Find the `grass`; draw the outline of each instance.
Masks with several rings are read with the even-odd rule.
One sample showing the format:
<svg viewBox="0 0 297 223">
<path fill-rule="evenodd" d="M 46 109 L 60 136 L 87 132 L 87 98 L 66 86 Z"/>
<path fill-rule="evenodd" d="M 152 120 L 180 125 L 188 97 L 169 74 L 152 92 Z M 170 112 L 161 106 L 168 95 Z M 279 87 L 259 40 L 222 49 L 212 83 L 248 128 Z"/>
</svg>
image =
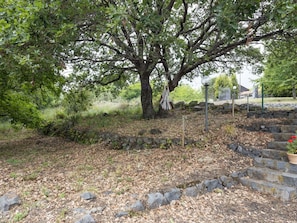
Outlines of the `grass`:
<svg viewBox="0 0 297 223">
<path fill-rule="evenodd" d="M 42 191 L 41 189 L 43 195 L 46 197 L 49 197 L 49 195 L 51 191 L 46 187 L 42 187 Z"/>
<path fill-rule="evenodd" d="M 56 119 L 58 117 L 62 115 L 63 117 L 63 113 L 66 117 L 66 113 L 65 115 L 62 107 L 55 107 L 53 108 L 49 108 L 42 110 L 42 118 L 48 121 L 52 121 Z"/>
<path fill-rule="evenodd" d="M 233 125 L 229 124 L 225 124 L 227 125 L 224 125 L 222 130 L 224 131 L 226 135 L 231 136 L 233 136 L 235 133 L 236 129 Z"/>
<path fill-rule="evenodd" d="M 19 166 L 22 162 L 22 161 L 17 159 L 11 158 L 9 159 L 7 159 L 6 162 L 13 166 Z"/>
<path fill-rule="evenodd" d="M 18 176 L 18 174 L 14 172 L 12 172 L 12 174 L 11 172 L 9 176 L 14 179 L 16 179 Z"/>
<path fill-rule="evenodd" d="M 86 112 L 83 112 L 82 115 L 79 120 L 80 126 L 82 126 L 92 128 L 99 128 L 112 126 L 116 127 L 121 125 L 121 124 L 126 122 L 130 122 L 136 119 L 140 119 L 141 115 L 141 109 L 139 106 L 135 105 L 123 104 L 107 103 L 103 103 L 101 104 L 95 104 L 91 109 Z"/>
<path fill-rule="evenodd" d="M 39 175 L 37 172 L 33 172 L 33 173 L 28 174 L 23 177 L 23 180 L 26 181 L 33 181 L 37 179 Z"/>
<path fill-rule="evenodd" d="M 141 109 L 140 105 L 136 103 L 118 102 L 96 102 L 86 111 L 83 112 L 76 116 L 75 117 L 78 123 L 78 127 L 93 129 L 95 129 L 113 126 L 115 127 L 119 126 L 124 122 L 128 122 L 136 119 L 140 119 L 141 115 Z M 66 112 L 61 109 L 63 108 L 58 107 L 56 108 L 45 109 L 42 114 L 44 119 L 50 122 L 51 121 L 63 120 L 68 118 Z"/>
<path fill-rule="evenodd" d="M 77 168 L 78 171 L 90 171 L 94 170 L 94 167 L 91 165 L 78 165 Z"/>
<path fill-rule="evenodd" d="M 141 118 L 141 107 L 139 102 L 134 102 L 130 103 L 124 102 L 96 102 L 86 111 L 81 113 L 77 119 L 76 127 L 91 130 L 89 131 L 95 130 L 102 129 L 110 127 L 116 128 L 120 127 L 124 124 L 132 122 Z M 11 140 L 28 138 L 37 132 L 33 130 L 27 129 L 20 125 L 13 125 L 9 123 L 9 121 L 0 120 L 0 140 Z M 42 110 L 43 118 L 48 121 L 55 121 L 59 120 L 63 122 L 67 118 L 66 114 L 61 107 L 53 108 Z M 281 98 L 279 97 L 277 98 L 264 98 L 264 104 L 273 103 L 296 103 L 296 100 L 290 97 L 285 97 Z M 261 98 L 249 98 L 249 103 L 261 104 Z M 242 99 L 236 99 L 236 104 L 240 104 L 248 102 L 246 98 Z M 227 134 L 232 134 L 232 128 L 225 128 Z M 226 102 L 226 101 L 216 102 L 214 103 L 218 104 Z M 0 155 L 4 153 L 0 151 Z M 167 143 L 171 143 L 169 141 Z"/>
<path fill-rule="evenodd" d="M 65 222 L 65 220 L 64 220 L 68 211 L 66 208 L 64 208 L 60 210 L 59 217 L 57 221 L 58 222 Z"/>
<path fill-rule="evenodd" d="M 296 103 L 297 101 L 297 100 L 295 100 L 291 97 L 264 97 L 264 104 L 267 103 Z M 248 100 L 249 104 L 261 104 L 262 102 L 262 98 L 253 98 L 251 96 Z M 247 103 L 247 98 L 243 98 L 241 99 L 236 99 L 235 102 L 237 104 L 242 104 Z M 227 101 L 217 101 L 219 102 L 214 102 L 217 103 L 222 103 Z M 230 102 L 232 101 L 230 100 L 229 100 Z"/>
<path fill-rule="evenodd" d="M 20 125 L 14 125 L 12 124 L 8 121 L 1 121 L 0 119 L 0 140 L 8 140 L 17 139 L 15 138 L 21 139 L 29 137 L 33 135 L 35 131 L 30 129 L 27 129 Z"/>
<path fill-rule="evenodd" d="M 58 195 L 60 199 L 61 198 L 62 199 L 66 197 L 66 196 L 65 192 L 63 192 Z"/>
<path fill-rule="evenodd" d="M 25 212 L 20 212 L 15 214 L 13 218 L 14 223 L 15 222 L 18 222 L 24 219 L 28 215 L 28 211 L 23 211 Z"/>
<path fill-rule="evenodd" d="M 124 102 L 97 102 L 92 105 L 92 107 L 86 112 L 83 113 L 88 116 L 91 115 L 101 114 L 105 113 L 109 114 L 114 112 L 116 111 L 125 110 L 129 109 L 129 107 L 133 106 L 128 103 Z"/>
<path fill-rule="evenodd" d="M 93 129 L 98 129 L 108 127 L 118 127 L 125 123 L 131 122 L 141 118 L 141 107 L 139 102 L 134 102 L 130 103 L 126 102 L 117 101 L 113 102 L 96 102 L 86 111 L 81 113 L 78 119 L 78 127 Z M 36 132 L 33 130 L 27 129 L 20 125 L 13 125 L 8 122 L 10 121 L 0 121 L 0 140 L 10 140 L 18 138 L 19 139 L 26 138 L 34 134 Z M 67 114 L 63 110 L 61 107 L 52 108 L 46 109 L 42 111 L 42 116 L 45 120 L 50 121 L 55 121 L 58 119 L 63 119 L 67 118 Z M 290 97 L 278 97 L 276 98 L 272 97 L 270 98 L 264 98 L 264 104 L 273 103 L 296 103 L 296 100 Z M 261 104 L 263 98 L 249 98 L 249 104 Z M 247 98 L 237 99 L 236 98 L 235 103 L 238 104 L 247 103 Z M 219 104 L 227 101 L 219 101 L 214 104 Z"/>
</svg>

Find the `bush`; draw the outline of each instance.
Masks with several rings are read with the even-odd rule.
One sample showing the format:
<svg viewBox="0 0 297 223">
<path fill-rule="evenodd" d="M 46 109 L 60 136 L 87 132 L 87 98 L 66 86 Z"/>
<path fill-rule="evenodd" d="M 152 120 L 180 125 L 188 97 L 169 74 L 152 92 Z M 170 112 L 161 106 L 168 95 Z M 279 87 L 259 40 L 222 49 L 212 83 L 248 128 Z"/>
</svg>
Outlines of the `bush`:
<svg viewBox="0 0 297 223">
<path fill-rule="evenodd" d="M 177 87 L 174 91 L 170 93 L 170 99 L 174 102 L 182 101 L 187 102 L 193 101 L 195 100 L 197 101 L 202 100 L 203 97 L 201 92 L 198 90 L 193 89 L 193 88 L 188 85 L 184 85 Z"/>
<path fill-rule="evenodd" d="M 120 92 L 119 96 L 124 99 L 129 101 L 136 98 L 139 98 L 141 94 L 141 87 L 140 83 L 136 83 L 134 84 L 129 86 Z"/>
<path fill-rule="evenodd" d="M 62 104 L 64 107 L 68 115 L 70 114 L 74 114 L 87 110 L 92 104 L 91 105 L 92 100 L 92 96 L 90 92 L 84 89 L 76 89 L 68 92 L 65 96 L 62 102 Z"/>
<path fill-rule="evenodd" d="M 42 121 L 41 114 L 34 103 L 31 102 L 31 98 L 30 97 L 23 94 L 18 93 L 14 92 L 10 92 L 10 93 L 5 95 L 5 97 L 0 100 L 0 113 L 5 114 L 7 114 L 6 117 L 8 119 L 14 124 L 21 123 L 27 127 L 31 128 L 35 128 L 41 125 Z"/>
</svg>

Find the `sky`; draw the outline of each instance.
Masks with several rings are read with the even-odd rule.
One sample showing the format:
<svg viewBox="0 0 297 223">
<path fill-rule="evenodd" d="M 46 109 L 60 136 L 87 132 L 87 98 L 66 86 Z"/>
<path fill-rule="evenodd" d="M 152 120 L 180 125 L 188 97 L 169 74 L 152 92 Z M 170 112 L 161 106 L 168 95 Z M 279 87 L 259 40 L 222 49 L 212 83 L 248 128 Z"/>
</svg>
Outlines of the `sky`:
<svg viewBox="0 0 297 223">
<path fill-rule="evenodd" d="M 254 85 L 253 79 L 254 80 L 259 78 L 259 76 L 253 74 L 252 71 L 252 67 L 246 66 L 242 68 L 242 70 L 236 73 L 236 76 L 239 84 L 251 90 L 253 89 Z M 185 83 L 196 89 L 200 89 L 202 84 L 201 83 L 201 78 L 199 77 L 197 78 L 196 78 L 192 81 L 190 83 L 187 81 L 185 81 Z M 216 74 L 218 75 L 211 75 L 210 78 L 214 78 L 220 74 Z"/>
<path fill-rule="evenodd" d="M 249 89 L 254 88 L 252 87 L 256 84 L 252 81 L 258 79 L 259 79 L 259 77 L 258 75 L 254 75 L 252 72 L 252 68 L 250 67 L 246 67 L 244 68 L 243 68 L 241 72 L 240 71 L 238 75 L 237 76 L 238 82 L 242 82 L 238 84 L 240 84 L 245 87 Z"/>
<path fill-rule="evenodd" d="M 236 73 L 237 80 L 239 84 L 251 90 L 252 90 L 255 84 L 254 84 L 253 80 L 257 79 L 260 77 L 258 76 L 253 74 L 251 66 L 245 65 L 241 70 Z M 195 89 L 200 90 L 202 85 L 201 83 L 201 79 L 202 78 L 199 77 L 195 78 L 191 81 L 186 80 L 182 80 L 182 83 L 190 85 L 191 87 Z M 70 65 L 68 65 L 66 70 L 63 71 L 63 75 L 67 76 L 73 71 Z M 210 78 L 213 78 L 219 75 L 220 74 L 215 74 L 217 75 L 211 75 Z"/>
<path fill-rule="evenodd" d="M 237 79 L 239 84 L 251 90 L 253 90 L 253 88 L 255 84 L 253 81 L 254 80 L 259 79 L 261 75 L 254 75 L 252 71 L 252 66 L 250 66 L 247 64 L 239 71 L 236 74 Z M 184 82 L 188 84 L 189 83 L 192 87 L 196 89 L 200 89 L 202 84 L 201 83 L 201 78 L 199 77 L 197 78 L 195 78 L 191 83 L 187 82 Z M 264 53 L 265 49 L 263 43 L 259 42 L 254 42 L 256 43 L 252 43 L 249 45 L 253 47 L 259 49 L 261 53 Z M 210 78 L 213 78 L 219 75 L 219 74 L 215 75 L 210 76 Z"/>
</svg>

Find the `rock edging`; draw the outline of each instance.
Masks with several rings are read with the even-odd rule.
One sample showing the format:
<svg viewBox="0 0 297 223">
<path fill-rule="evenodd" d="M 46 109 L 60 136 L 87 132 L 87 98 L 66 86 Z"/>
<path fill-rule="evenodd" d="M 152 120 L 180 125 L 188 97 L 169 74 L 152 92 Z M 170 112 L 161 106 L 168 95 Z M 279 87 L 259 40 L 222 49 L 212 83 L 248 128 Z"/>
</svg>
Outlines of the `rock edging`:
<svg viewBox="0 0 297 223">
<path fill-rule="evenodd" d="M 41 129 L 43 134 L 48 135 L 53 135 L 62 136 L 67 138 L 73 141 L 87 144 L 91 144 L 100 142 L 104 142 L 108 147 L 112 149 L 122 150 L 129 150 L 133 148 L 137 150 L 157 148 L 168 149 L 174 145 L 182 145 L 182 140 L 178 138 L 163 138 L 159 137 L 127 136 L 120 135 L 116 133 L 108 132 L 92 131 L 85 129 L 77 129 L 72 126 L 66 125 L 56 126 L 52 123 Z M 184 143 L 186 145 L 194 145 L 200 142 L 191 139 L 185 138 Z"/>
<path fill-rule="evenodd" d="M 15 205 L 19 205 L 21 204 L 21 200 L 19 196 L 15 193 L 13 192 L 9 192 L 5 194 L 0 197 L 0 211 L 2 212 L 9 211 L 10 208 Z"/>
<path fill-rule="evenodd" d="M 247 175 L 246 170 L 235 172 L 228 176 L 224 175 L 215 179 L 209 179 L 201 182 L 193 186 L 188 186 L 183 189 L 178 187 L 169 189 L 165 191 L 160 191 L 153 193 L 147 194 L 147 200 L 145 201 L 138 200 L 124 211 L 121 211 L 115 214 L 115 217 L 121 217 L 126 216 L 133 212 L 148 210 L 155 209 L 160 207 L 164 205 L 167 205 L 176 200 L 180 200 L 182 196 L 196 197 L 199 195 L 209 192 L 211 192 L 217 189 L 219 191 L 225 188 L 230 188 L 235 185 L 239 184 L 239 179 Z"/>
<path fill-rule="evenodd" d="M 242 146 L 238 144 L 232 143 L 234 144 L 229 144 L 228 147 L 230 149 L 237 153 L 239 153 L 244 156 L 247 156 L 251 158 L 260 157 L 262 156 L 262 152 L 261 150 L 249 147 L 249 148 Z"/>
<path fill-rule="evenodd" d="M 146 195 L 147 198 L 146 201 L 138 200 L 134 203 L 125 209 L 115 213 L 115 218 L 118 218 L 129 215 L 134 212 L 136 212 L 155 209 L 161 207 L 159 206 L 167 205 L 174 201 L 179 200 L 184 196 L 196 197 L 199 195 L 216 190 L 221 190 L 225 188 L 230 188 L 235 185 L 239 183 L 239 179 L 247 175 L 247 170 L 242 170 L 244 171 L 235 172 L 228 176 L 224 175 L 215 179 L 209 179 L 196 184 L 196 185 L 187 186 L 183 188 L 178 187 L 169 189 L 164 191 L 159 191 Z M 87 210 L 79 207 L 74 209 L 72 213 L 80 215 L 79 219 L 74 222 L 77 223 L 94 223 L 96 222 L 92 215 L 93 213 L 104 212 L 105 207 L 92 208 L 91 210 Z M 9 211 L 12 205 L 21 204 L 19 196 L 15 194 L 11 195 L 12 194 L 8 193 L 0 197 L 1 211 L 4 212 Z M 92 202 L 96 202 L 96 195 L 90 192 L 83 192 L 80 196 L 83 200 Z"/>
<path fill-rule="evenodd" d="M 154 209 L 164 205 L 167 205 L 174 201 L 179 200 L 184 196 L 196 197 L 199 195 L 216 190 L 220 191 L 226 188 L 231 188 L 231 187 L 240 183 L 240 179 L 247 176 L 247 170 L 243 170 L 232 173 L 229 177 L 224 175 L 214 179 L 208 179 L 201 182 L 195 183 L 189 183 L 185 185 L 181 185 L 167 190 L 162 190 L 152 193 L 148 194 L 146 201 L 138 200 L 134 203 L 125 209 L 115 213 L 115 218 L 118 218 L 129 215 L 134 212 L 136 212 Z M 105 207 L 100 207 L 96 208 L 92 208 L 91 210 L 86 210 L 82 208 L 77 208 L 72 212 L 83 214 L 75 223 L 92 223 L 96 222 L 92 216 L 93 213 L 102 212 L 104 211 Z M 21 204 L 20 197 L 16 194 L 7 193 L 0 197 L 0 207 L 2 212 L 9 211 L 12 205 Z M 237 144 L 229 144 L 228 147 L 234 151 L 246 156 L 252 157 L 252 158 L 261 156 L 261 151 L 251 148 L 246 148 Z M 80 195 L 83 200 L 95 202 L 96 198 L 96 195 L 90 192 L 85 192 Z"/>
</svg>

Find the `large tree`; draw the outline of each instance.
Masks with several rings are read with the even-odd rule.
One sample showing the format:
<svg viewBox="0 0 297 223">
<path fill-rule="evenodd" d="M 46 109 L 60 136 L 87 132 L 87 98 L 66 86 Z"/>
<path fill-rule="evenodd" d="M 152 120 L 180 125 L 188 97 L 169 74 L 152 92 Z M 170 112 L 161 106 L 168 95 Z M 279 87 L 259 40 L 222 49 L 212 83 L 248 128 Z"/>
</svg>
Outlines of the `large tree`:
<svg viewBox="0 0 297 223">
<path fill-rule="evenodd" d="M 68 57 L 85 76 L 85 82 L 107 84 L 122 78 L 126 79 L 134 75 L 138 75 L 141 85 L 141 100 L 144 118 L 152 118 L 155 114 L 152 101 L 152 90 L 149 79 L 155 78 L 162 79 L 168 83 L 170 91 L 174 90 L 182 78 L 192 78 L 198 74 L 206 75 L 215 70 L 221 65 L 227 67 L 232 63 L 242 61 L 242 58 L 249 58 L 257 54 L 255 48 L 250 47 L 250 43 L 273 37 L 277 35 L 288 35 L 292 31 L 296 31 L 296 5 L 293 0 L 283 1 L 266 1 L 252 0 L 248 1 L 220 0 L 202 0 L 198 1 L 180 0 L 146 0 L 138 2 L 133 0 L 117 1 L 94 1 L 86 6 L 79 1 L 67 6 L 63 4 L 67 11 L 71 11 L 70 6 L 76 6 L 76 15 L 71 15 L 76 25 L 76 41 L 71 52 Z"/>
<path fill-rule="evenodd" d="M 0 14 L 5 15 L 4 22 L 8 33 L 16 27 L 20 27 L 17 22 L 15 26 L 6 25 L 7 21 L 11 17 L 13 21 L 20 21 L 22 25 L 19 34 L 24 27 L 25 39 L 16 44 L 13 36 L 15 32 L 10 33 L 11 37 L 7 43 L 0 43 L 0 53 L 6 58 L 1 65 L 11 64 L 8 56 L 21 55 L 24 60 L 28 54 L 30 59 L 25 63 L 29 68 L 28 72 L 21 72 L 28 86 L 33 81 L 53 83 L 57 82 L 58 72 L 62 64 L 61 59 L 65 62 L 71 63 L 80 76 L 83 85 L 96 84 L 106 85 L 113 82 L 139 78 L 141 85 L 141 100 L 144 118 L 152 118 L 155 114 L 152 101 L 152 88 L 149 82 L 154 78 L 168 83 L 170 91 L 177 87 L 182 78 L 192 78 L 198 75 L 207 75 L 220 67 L 228 67 L 233 63 L 252 56 L 258 55 L 250 43 L 277 36 L 296 34 L 296 3 L 292 0 L 269 0 L 265 1 L 255 0 L 151 0 L 136 1 L 132 0 L 111 1 L 101 0 L 81 0 L 71 1 L 67 0 L 27 1 L 17 0 L 18 4 L 30 5 L 28 21 L 22 17 L 23 12 Z M 14 1 L 7 0 L 1 0 L 12 8 Z M 16 60 L 18 74 L 20 70 L 19 62 L 23 60 Z M 12 48 L 18 51 L 7 54 L 7 50 Z M 5 69 L 6 75 L 11 73 L 9 68 Z M 4 84 L 8 81 L 2 80 Z"/>
</svg>

